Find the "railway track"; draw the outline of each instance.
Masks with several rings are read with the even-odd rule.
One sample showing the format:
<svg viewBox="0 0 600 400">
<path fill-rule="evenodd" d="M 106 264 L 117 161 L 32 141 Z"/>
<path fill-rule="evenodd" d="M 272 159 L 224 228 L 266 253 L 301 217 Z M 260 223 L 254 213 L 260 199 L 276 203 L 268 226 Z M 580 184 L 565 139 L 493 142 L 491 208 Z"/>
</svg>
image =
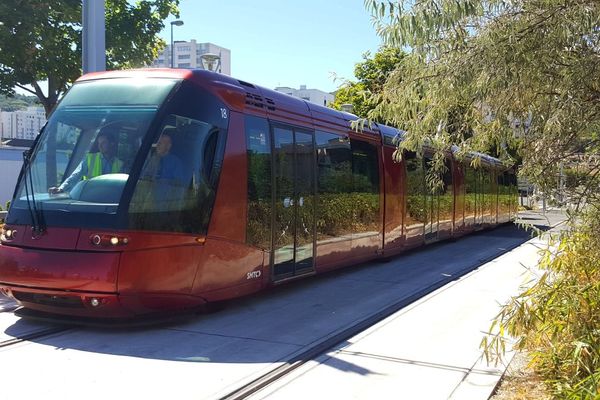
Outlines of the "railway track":
<svg viewBox="0 0 600 400">
<path fill-rule="evenodd" d="M 12 312 L 19 308 L 19 305 L 15 304 L 10 304 L 8 305 L 1 305 L 0 308 L 0 313 L 8 312 Z"/>
<path fill-rule="evenodd" d="M 12 338 L 0 341 L 0 348 L 4 348 L 44 337 L 67 331 L 73 328 L 69 327 L 61 326 L 35 330 L 30 332 L 26 332 Z M 20 307 L 17 303 L 10 301 L 4 297 L 0 297 L 0 313 L 12 313 L 20 308 Z"/>
<path fill-rule="evenodd" d="M 421 298 L 446 285 L 450 286 L 458 279 L 473 272 L 483 265 L 501 255 L 506 253 L 519 246 L 522 243 L 516 243 L 505 248 L 500 252 L 478 260 L 472 265 L 460 271 L 453 278 L 440 280 L 407 297 L 403 298 L 343 330 L 324 340 L 316 342 L 284 364 L 265 373 L 252 381 L 221 396 L 219 400 L 236 400 L 248 398 L 270 385 L 282 379 L 295 370 L 310 361 L 330 351 L 341 344 Z M 554 225 L 549 224 L 553 230 L 558 229 L 565 223 L 561 221 Z"/>
<path fill-rule="evenodd" d="M 317 341 L 282 365 L 269 371 L 250 382 L 220 397 L 219 400 L 238 400 L 247 398 L 286 376 L 306 363 L 328 352 L 340 344 L 357 335 L 374 325 L 404 308 L 414 302 L 440 288 L 447 285 L 458 278 L 470 273 L 489 260 L 487 258 L 480 260 L 477 264 L 465 269 L 451 279 L 446 279 L 440 280 L 402 299 L 359 321 L 347 328 L 323 340 Z M 496 256 L 488 258 L 492 259 Z"/>
<path fill-rule="evenodd" d="M 62 327 L 49 328 L 23 334 L 17 337 L 6 340 L 0 342 L 0 349 L 26 342 L 57 334 L 69 331 L 73 329 L 72 327 L 68 327 L 60 326 Z"/>
</svg>

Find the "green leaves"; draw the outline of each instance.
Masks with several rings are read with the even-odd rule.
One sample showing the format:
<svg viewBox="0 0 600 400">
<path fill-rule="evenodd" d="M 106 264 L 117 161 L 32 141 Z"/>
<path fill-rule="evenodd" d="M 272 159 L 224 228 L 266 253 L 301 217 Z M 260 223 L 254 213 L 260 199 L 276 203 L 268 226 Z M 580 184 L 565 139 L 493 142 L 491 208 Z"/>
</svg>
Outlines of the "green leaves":
<svg viewBox="0 0 600 400">
<path fill-rule="evenodd" d="M 568 0 L 547 1 L 541 0 L 488 1 L 455 0 L 399 1 L 393 9 L 388 1 L 364 1 L 375 18 L 376 27 L 388 45 L 411 50 L 411 54 L 403 59 L 384 85 L 376 108 L 369 112 L 368 118 L 389 122 L 409 132 L 401 147 L 427 142 L 433 135 L 449 144 L 457 144 L 465 149 L 491 153 L 510 163 L 521 157 L 523 161 L 521 172 L 548 194 L 557 188 L 560 163 L 575 153 L 597 152 L 599 147 L 600 109 L 600 1 Z M 589 202 L 600 198 L 600 186 L 592 184 L 581 188 L 577 194 Z"/>
<path fill-rule="evenodd" d="M 374 109 L 380 100 L 380 94 L 383 90 L 384 85 L 397 66 L 405 56 L 404 52 L 396 48 L 386 47 L 381 47 L 377 53 L 373 56 L 368 52 L 363 55 L 363 62 L 356 63 L 354 73 L 358 80 L 357 82 L 347 81 L 342 84 L 336 93 L 335 100 L 330 107 L 340 110 L 343 104 L 351 104 L 353 107 L 353 113 L 362 118 L 368 117 L 370 111 Z"/>
<path fill-rule="evenodd" d="M 600 251 L 599 226 L 600 216 L 597 210 L 584 215 L 582 224 L 575 226 L 555 243 L 554 250 L 548 249 L 542 254 L 540 266 L 545 272 L 538 281 L 506 304 L 492 325 L 491 330 L 499 333 L 495 336 L 490 336 L 481 341 L 490 360 L 504 352 L 501 345 L 509 335 L 517 339 L 516 348 L 527 349 L 533 357 L 534 366 L 547 382 L 552 382 L 554 390 L 560 398 L 596 399 L 600 389 L 600 336 Z"/>
</svg>

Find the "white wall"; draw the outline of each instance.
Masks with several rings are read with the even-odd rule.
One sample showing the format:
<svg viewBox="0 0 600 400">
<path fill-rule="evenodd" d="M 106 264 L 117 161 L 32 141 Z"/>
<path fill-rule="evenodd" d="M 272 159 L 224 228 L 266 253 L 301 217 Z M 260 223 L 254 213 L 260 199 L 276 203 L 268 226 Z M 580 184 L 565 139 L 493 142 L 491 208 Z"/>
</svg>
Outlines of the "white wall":
<svg viewBox="0 0 600 400">
<path fill-rule="evenodd" d="M 326 106 L 333 102 L 335 98 L 333 94 L 322 91 L 318 89 L 307 89 L 306 85 L 301 85 L 300 89 L 296 89 L 288 87 L 276 87 L 274 90 L 296 97 L 306 100 L 319 105 Z"/>
<path fill-rule="evenodd" d="M 14 148 L 0 147 L 0 204 L 4 210 L 4 208 L 7 201 L 11 200 L 22 164 L 22 155 L 25 148 Z"/>
</svg>

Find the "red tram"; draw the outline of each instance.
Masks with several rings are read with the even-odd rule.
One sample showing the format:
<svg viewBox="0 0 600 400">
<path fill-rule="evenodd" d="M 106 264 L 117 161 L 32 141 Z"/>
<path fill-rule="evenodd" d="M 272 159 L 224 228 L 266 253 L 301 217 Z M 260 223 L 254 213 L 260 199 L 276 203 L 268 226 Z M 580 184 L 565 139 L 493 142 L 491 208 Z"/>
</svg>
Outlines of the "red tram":
<svg viewBox="0 0 600 400">
<path fill-rule="evenodd" d="M 225 76 L 200 70 L 148 70 L 93 73 L 81 77 L 60 102 L 27 155 L 1 237 L 0 252 L 0 291 L 30 310 L 80 317 L 122 318 L 198 307 L 206 303 L 246 295 L 276 284 L 376 258 L 397 254 L 406 249 L 510 221 L 516 214 L 516 181 L 513 170 L 504 168 L 498 160 L 480 154 L 482 166 L 476 169 L 455 160 L 449 152 L 443 186 L 431 193 L 423 182 L 428 160 L 406 152 L 401 163 L 392 162 L 393 140 L 401 131 L 377 124 L 357 133 L 349 125 L 356 117 Z M 111 137 L 108 146 L 100 136 Z"/>
</svg>

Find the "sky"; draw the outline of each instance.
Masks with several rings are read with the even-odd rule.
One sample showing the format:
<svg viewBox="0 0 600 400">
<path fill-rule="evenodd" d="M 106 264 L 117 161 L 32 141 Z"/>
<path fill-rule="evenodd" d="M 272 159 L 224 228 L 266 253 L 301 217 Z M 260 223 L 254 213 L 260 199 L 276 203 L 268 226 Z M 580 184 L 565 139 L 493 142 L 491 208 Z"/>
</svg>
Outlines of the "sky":
<svg viewBox="0 0 600 400">
<path fill-rule="evenodd" d="M 370 13 L 365 9 L 363 0 L 225 0 L 217 1 L 195 0 L 180 0 L 180 18 L 185 24 L 181 26 L 174 26 L 173 32 L 174 40 L 195 40 L 200 43 L 209 42 L 231 50 L 231 73 L 233 77 L 269 88 L 284 86 L 297 88 L 301 85 L 329 92 L 336 90 L 342 79 L 354 79 L 354 65 L 362 60 L 363 53 L 370 51 L 373 55 L 382 43 L 373 26 Z M 170 19 L 165 21 L 165 28 L 160 35 L 166 42 L 170 43 Z M 332 73 L 337 74 L 338 80 L 334 81 Z"/>
</svg>

